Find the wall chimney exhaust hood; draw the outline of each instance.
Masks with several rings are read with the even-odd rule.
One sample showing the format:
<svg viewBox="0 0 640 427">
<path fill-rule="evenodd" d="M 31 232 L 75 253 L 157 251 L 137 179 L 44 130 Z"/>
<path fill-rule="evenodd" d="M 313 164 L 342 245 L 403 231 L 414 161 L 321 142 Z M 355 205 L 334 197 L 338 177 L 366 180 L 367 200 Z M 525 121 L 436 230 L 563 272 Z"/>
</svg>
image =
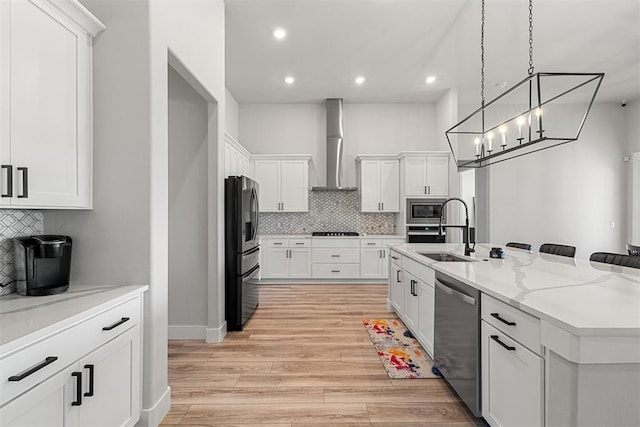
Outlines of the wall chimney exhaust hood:
<svg viewBox="0 0 640 427">
<path fill-rule="evenodd" d="M 357 187 L 341 187 L 342 175 L 343 133 L 343 100 L 340 98 L 326 99 L 327 131 L 326 179 L 326 186 L 320 187 L 313 187 L 312 191 L 356 191 Z"/>
</svg>

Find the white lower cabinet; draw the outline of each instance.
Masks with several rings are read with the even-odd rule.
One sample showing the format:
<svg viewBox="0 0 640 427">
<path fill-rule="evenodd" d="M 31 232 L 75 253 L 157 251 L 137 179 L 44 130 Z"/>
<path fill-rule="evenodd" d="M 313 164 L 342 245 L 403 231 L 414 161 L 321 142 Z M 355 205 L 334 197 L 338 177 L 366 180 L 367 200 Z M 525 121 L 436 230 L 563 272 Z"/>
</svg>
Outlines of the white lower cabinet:
<svg viewBox="0 0 640 427">
<path fill-rule="evenodd" d="M 430 355 L 434 355 L 434 322 L 435 294 L 434 290 L 435 282 L 435 272 L 430 268 L 420 264 L 410 258 L 403 256 L 392 250 L 390 256 L 390 265 L 391 273 L 389 277 L 389 292 L 390 304 L 422 346 Z"/>
<path fill-rule="evenodd" d="M 267 239 L 263 242 L 265 257 L 263 257 L 265 266 L 262 278 L 270 279 L 291 278 L 311 278 L 311 244 L 310 239 L 293 239 L 283 238 L 281 239 Z"/>
<path fill-rule="evenodd" d="M 434 310 L 435 296 L 434 287 L 421 280 L 418 280 L 417 288 L 419 313 L 418 317 L 417 332 L 417 338 L 423 345 L 429 354 L 433 355 L 434 327 Z"/>
<path fill-rule="evenodd" d="M 538 319 L 513 307 L 483 293 L 482 299 L 481 344 L 482 383 L 482 415 L 491 426 L 544 426 L 544 376 L 545 364 L 539 344 L 540 327 L 535 328 Z M 528 348 L 522 343 L 528 343 L 534 348 Z"/>
<path fill-rule="evenodd" d="M 360 277 L 364 279 L 366 278 L 377 279 L 385 279 L 389 277 L 389 261 L 390 247 L 403 243 L 405 240 L 397 239 L 379 239 L 363 238 L 360 243 L 361 247 L 360 252 Z"/>
<path fill-rule="evenodd" d="M 139 420 L 141 393 L 141 327 L 142 305 L 140 296 L 93 316 L 83 319 L 77 317 L 75 325 L 35 343 L 16 353 L 0 358 L 0 372 L 6 378 L 0 402 L 0 426 L 47 426 L 81 427 L 94 426 L 133 426 Z"/>
</svg>

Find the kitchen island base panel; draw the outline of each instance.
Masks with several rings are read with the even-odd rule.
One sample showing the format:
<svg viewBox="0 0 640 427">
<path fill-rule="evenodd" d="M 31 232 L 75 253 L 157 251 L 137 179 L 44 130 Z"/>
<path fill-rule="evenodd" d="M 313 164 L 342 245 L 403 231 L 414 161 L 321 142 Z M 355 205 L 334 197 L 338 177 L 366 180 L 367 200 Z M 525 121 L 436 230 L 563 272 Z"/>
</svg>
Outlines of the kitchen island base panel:
<svg viewBox="0 0 640 427">
<path fill-rule="evenodd" d="M 545 356 L 546 362 L 546 426 L 565 426 L 598 427 L 602 426 L 617 427 L 636 426 L 640 425 L 640 363 L 608 363 L 578 364 L 567 360 L 548 349 Z"/>
</svg>

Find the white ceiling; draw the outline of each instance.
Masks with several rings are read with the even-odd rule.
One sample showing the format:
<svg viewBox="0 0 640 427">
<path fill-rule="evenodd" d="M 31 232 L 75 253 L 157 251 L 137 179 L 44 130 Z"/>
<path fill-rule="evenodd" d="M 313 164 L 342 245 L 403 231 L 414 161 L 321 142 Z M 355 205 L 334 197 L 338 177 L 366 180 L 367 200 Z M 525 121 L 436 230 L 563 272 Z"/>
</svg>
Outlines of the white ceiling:
<svg viewBox="0 0 640 427">
<path fill-rule="evenodd" d="M 434 102 L 449 88 L 458 87 L 463 101 L 480 102 L 480 0 L 226 0 L 226 86 L 239 103 L 312 103 L 339 96 L 347 102 Z M 640 0 L 534 0 L 534 71 L 555 72 L 606 72 L 597 101 L 618 101 L 640 97 Z M 486 0 L 485 53 L 486 98 L 490 99 L 503 90 L 495 86 L 499 81 L 514 84 L 526 77 L 528 65 L 528 0 Z M 288 33 L 284 41 L 275 40 L 271 33 L 275 27 L 284 27 Z M 286 75 L 293 75 L 297 80 L 291 87 L 283 83 Z M 425 85 L 425 77 L 431 74 L 438 76 L 435 84 Z M 355 85 L 354 78 L 361 74 L 368 80 L 361 86 Z"/>
</svg>

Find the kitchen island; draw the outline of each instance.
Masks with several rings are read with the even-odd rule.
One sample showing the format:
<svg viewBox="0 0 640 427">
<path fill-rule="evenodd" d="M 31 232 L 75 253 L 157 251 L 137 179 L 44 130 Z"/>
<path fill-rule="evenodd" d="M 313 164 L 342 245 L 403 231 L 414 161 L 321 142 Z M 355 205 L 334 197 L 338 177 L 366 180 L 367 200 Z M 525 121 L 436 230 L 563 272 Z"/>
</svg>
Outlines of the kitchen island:
<svg viewBox="0 0 640 427">
<path fill-rule="evenodd" d="M 403 244 L 393 248 L 390 259 L 395 273 L 390 276 L 389 307 L 407 322 L 411 317 L 402 314 L 413 313 L 417 338 L 433 336 L 433 332 L 423 330 L 419 325 L 433 326 L 433 308 L 429 314 L 429 304 L 421 305 L 420 283 L 434 284 L 436 276 L 442 275 L 470 286 L 481 292 L 480 307 L 482 330 L 480 341 L 482 349 L 482 415 L 491 425 L 640 425 L 640 270 L 581 260 L 508 248 L 504 248 L 505 259 L 489 259 L 490 244 L 478 244 L 470 257 L 464 257 L 464 246 L 460 244 Z M 437 262 L 422 253 L 449 253 L 470 262 Z M 409 284 L 402 280 L 403 274 L 410 278 L 411 291 L 398 292 L 398 288 Z M 438 356 L 437 339 L 431 350 Z M 520 390 L 530 395 L 517 395 Z"/>
</svg>

